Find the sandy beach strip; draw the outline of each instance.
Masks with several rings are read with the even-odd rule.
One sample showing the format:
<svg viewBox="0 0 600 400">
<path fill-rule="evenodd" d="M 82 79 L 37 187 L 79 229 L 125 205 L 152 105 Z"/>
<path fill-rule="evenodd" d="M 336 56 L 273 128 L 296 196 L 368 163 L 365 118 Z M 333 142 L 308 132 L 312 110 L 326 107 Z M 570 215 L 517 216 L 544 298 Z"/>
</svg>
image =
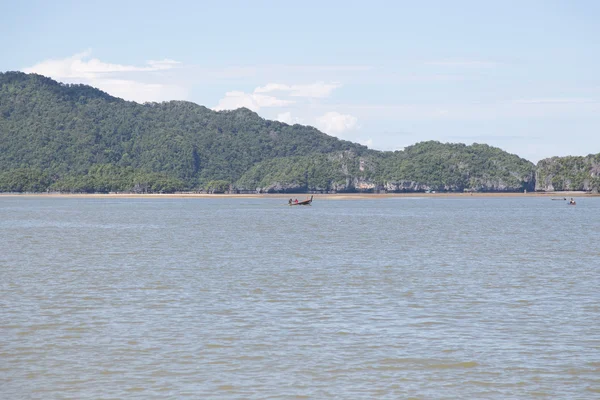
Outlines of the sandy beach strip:
<svg viewBox="0 0 600 400">
<path fill-rule="evenodd" d="M 100 193 L 88 194 L 54 193 L 0 193 L 0 197 L 15 197 L 62 198 L 149 198 L 155 199 L 170 198 L 187 198 L 208 199 L 231 198 L 279 198 L 304 200 L 313 195 L 315 199 L 324 200 L 356 200 L 402 198 L 446 198 L 450 197 L 465 198 L 487 198 L 510 197 L 544 197 L 562 199 L 573 197 L 589 197 L 600 196 L 600 194 L 580 191 L 568 191 L 563 192 L 543 192 L 509 193 L 498 192 L 486 193 L 370 193 L 305 194 L 297 193 L 251 194 L 215 194 L 193 193 L 153 194 L 114 193 L 104 194 Z"/>
</svg>

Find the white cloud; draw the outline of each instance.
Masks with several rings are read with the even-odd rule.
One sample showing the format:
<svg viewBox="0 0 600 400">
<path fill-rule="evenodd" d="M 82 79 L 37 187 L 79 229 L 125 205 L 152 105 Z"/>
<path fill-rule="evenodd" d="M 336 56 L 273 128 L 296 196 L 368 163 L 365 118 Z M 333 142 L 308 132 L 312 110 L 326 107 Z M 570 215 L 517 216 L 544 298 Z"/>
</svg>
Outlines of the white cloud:
<svg viewBox="0 0 600 400">
<path fill-rule="evenodd" d="M 180 100 L 188 97 L 187 89 L 180 86 L 139 82 L 132 80 L 106 79 L 101 80 L 92 80 L 89 84 L 102 90 L 112 95 L 123 99 L 140 103 L 149 102 L 156 102 L 167 101 L 176 99 Z"/>
<path fill-rule="evenodd" d="M 216 111 L 229 110 L 245 107 L 255 112 L 264 107 L 282 107 L 287 106 L 293 103 L 293 101 L 279 99 L 275 97 L 271 96 L 252 93 L 251 94 L 240 91 L 232 91 L 226 93 L 224 98 L 220 99 L 216 107 L 212 108 Z"/>
<path fill-rule="evenodd" d="M 258 87 L 253 91 L 256 93 L 265 93 L 275 91 L 289 91 L 290 86 L 289 85 L 274 83 L 268 83 L 268 84 L 262 87 Z"/>
<path fill-rule="evenodd" d="M 356 128 L 358 122 L 357 118 L 351 115 L 347 114 L 343 114 L 336 112 L 328 112 L 323 115 L 317 118 L 317 127 L 324 132 L 329 134 L 336 135 L 336 136 L 343 132 Z"/>
<path fill-rule="evenodd" d="M 276 120 L 287 124 L 292 124 L 292 117 L 290 112 L 285 112 L 277 115 Z"/>
<path fill-rule="evenodd" d="M 102 61 L 96 58 L 91 58 L 91 49 L 62 59 L 51 59 L 43 61 L 31 67 L 22 69 L 27 73 L 37 73 L 66 83 L 81 83 L 90 85 L 105 91 L 112 95 L 136 102 L 161 101 L 177 99 L 187 99 L 187 90 L 181 86 L 158 83 L 150 83 L 144 80 L 144 75 L 161 71 L 166 71 L 176 67 L 181 63 L 168 59 L 147 61 L 145 66 L 138 66 L 108 63 Z"/>
<path fill-rule="evenodd" d="M 290 97 L 297 97 L 316 98 L 329 96 L 332 91 L 341 85 L 334 83 L 326 84 L 322 82 L 305 85 L 291 85 L 276 83 L 269 83 L 264 86 L 255 88 L 252 93 L 248 93 L 240 91 L 235 91 L 227 92 L 224 98 L 220 99 L 217 105 L 213 109 L 217 111 L 234 109 L 244 107 L 257 111 L 264 107 L 284 107 L 296 103 L 296 101 L 283 99 L 268 95 L 263 93 L 280 92 L 284 92 L 283 95 Z"/>
<path fill-rule="evenodd" d="M 292 116 L 291 112 L 288 111 L 283 113 L 277 114 L 276 119 L 277 121 L 285 123 L 289 125 L 297 124 L 301 124 L 303 122 L 301 118 Z"/>
<path fill-rule="evenodd" d="M 341 84 L 337 83 L 331 83 L 317 82 L 312 84 L 296 85 L 290 85 L 274 83 L 270 83 L 265 86 L 256 88 L 254 93 L 266 93 L 274 91 L 281 91 L 288 92 L 289 96 L 296 97 L 322 98 L 329 97 L 332 91 L 337 88 L 341 87 Z"/>
<path fill-rule="evenodd" d="M 168 59 L 165 59 L 157 61 L 155 60 L 151 60 L 147 61 L 148 66 L 147 68 L 142 70 L 166 70 L 174 68 L 181 64 L 180 62 L 173 60 Z"/>
<path fill-rule="evenodd" d="M 167 70 L 175 67 L 180 63 L 176 61 L 167 59 L 158 61 L 152 60 L 146 62 L 147 66 L 142 67 L 129 65 L 115 64 L 103 62 L 96 58 L 91 58 L 91 50 L 88 50 L 63 59 L 52 59 L 43 61 L 31 67 L 23 69 L 27 73 L 36 73 L 57 79 L 72 78 L 98 78 L 107 73 L 130 72 L 143 72 Z"/>
<path fill-rule="evenodd" d="M 372 148 L 373 144 L 373 142 L 372 138 L 370 138 L 366 140 L 359 141 L 359 143 L 368 147 L 368 148 Z"/>
</svg>

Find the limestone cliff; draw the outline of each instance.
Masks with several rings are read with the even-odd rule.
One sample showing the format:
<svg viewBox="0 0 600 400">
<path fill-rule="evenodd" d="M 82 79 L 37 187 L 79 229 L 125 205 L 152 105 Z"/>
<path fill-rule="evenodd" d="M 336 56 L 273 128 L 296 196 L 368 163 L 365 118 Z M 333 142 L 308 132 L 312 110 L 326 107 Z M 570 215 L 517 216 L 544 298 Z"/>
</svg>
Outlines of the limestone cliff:
<svg viewBox="0 0 600 400">
<path fill-rule="evenodd" d="M 600 188 L 600 154 L 590 155 L 583 157 L 576 156 L 558 157 L 553 157 L 539 161 L 536 168 L 536 180 L 535 191 L 590 191 L 597 192 Z"/>
</svg>

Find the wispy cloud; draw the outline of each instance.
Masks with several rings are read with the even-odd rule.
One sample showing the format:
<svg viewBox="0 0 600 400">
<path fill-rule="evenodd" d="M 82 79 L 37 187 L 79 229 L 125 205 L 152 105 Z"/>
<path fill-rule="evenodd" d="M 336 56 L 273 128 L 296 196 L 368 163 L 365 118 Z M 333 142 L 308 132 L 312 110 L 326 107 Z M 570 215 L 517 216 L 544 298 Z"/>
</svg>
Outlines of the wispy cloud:
<svg viewBox="0 0 600 400">
<path fill-rule="evenodd" d="M 577 104 L 596 103 L 599 101 L 589 98 L 535 98 L 533 99 L 523 99 L 515 100 L 514 103 L 519 104 Z"/>
<path fill-rule="evenodd" d="M 81 78 L 86 79 L 93 78 L 98 78 L 107 73 L 136 72 L 141 72 L 158 71 L 171 69 L 181 63 L 168 59 L 158 61 L 152 60 L 146 62 L 147 66 L 137 66 L 108 63 L 102 61 L 96 58 L 91 58 L 92 51 L 89 49 L 85 51 L 66 58 L 45 60 L 31 67 L 25 68 L 23 72 L 30 73 L 34 72 L 55 78 Z"/>
<path fill-rule="evenodd" d="M 291 125 L 296 124 L 302 124 L 303 120 L 301 118 L 292 116 L 291 112 L 287 111 L 287 112 L 280 113 L 276 116 L 275 120 Z"/>
<path fill-rule="evenodd" d="M 312 76 L 320 74 L 332 77 L 339 73 L 367 72 L 372 67 L 359 65 L 287 65 L 231 66 L 222 68 L 186 65 L 172 59 L 150 60 L 140 65 L 110 63 L 92 55 L 93 50 L 89 49 L 68 57 L 48 59 L 22 69 L 27 73 L 37 73 L 67 83 L 82 83 L 96 87 L 118 97 L 137 102 L 179 100 L 188 98 L 191 87 L 200 81 L 213 84 L 217 82 L 246 82 L 258 79 L 262 76 L 297 76 L 306 83 L 285 83 L 274 81 L 258 86 L 250 92 L 236 90 L 228 91 L 217 103 L 213 110 L 226 110 L 245 107 L 257 112 L 263 109 L 274 109 L 295 106 L 294 110 L 281 110 L 276 115 L 276 119 L 289 124 L 300 123 L 309 123 L 319 127 L 325 132 L 338 135 L 343 132 L 356 128 L 357 118 L 351 115 L 332 111 L 323 114 L 315 113 L 314 107 L 320 105 L 320 100 L 330 97 L 334 91 L 342 86 L 340 82 L 323 80 L 307 81 Z M 195 79 L 196 75 L 202 75 L 202 79 Z"/>
<path fill-rule="evenodd" d="M 256 87 L 252 93 L 248 93 L 240 91 L 233 91 L 227 92 L 223 98 L 219 100 L 218 104 L 213 109 L 219 111 L 246 107 L 254 111 L 257 111 L 264 107 L 284 107 L 298 102 L 288 98 L 322 98 L 329 97 L 334 89 L 342 86 L 337 83 L 331 83 L 317 82 L 312 84 L 296 84 L 292 85 L 277 83 L 269 83 L 264 86 Z M 285 98 L 280 98 L 265 94 L 266 93 L 278 92 Z"/>
<path fill-rule="evenodd" d="M 358 128 L 358 118 L 350 114 L 344 114 L 334 111 L 330 111 L 318 116 L 312 113 L 320 107 L 310 99 L 318 99 L 328 97 L 334 89 L 340 87 L 340 83 L 330 83 L 318 82 L 311 84 L 290 84 L 271 83 L 255 88 L 251 94 L 241 91 L 228 91 L 213 109 L 217 111 L 237 109 L 243 106 L 258 113 L 262 108 L 277 108 L 295 106 L 295 111 L 303 111 L 306 115 L 302 118 L 292 115 L 292 111 L 286 111 L 277 113 L 274 119 L 289 124 L 304 123 L 313 125 L 325 133 L 339 137 L 344 133 Z M 272 96 L 266 93 L 278 93 L 281 97 Z M 301 103 L 303 97 L 305 101 L 310 101 L 310 107 L 305 103 Z M 372 139 L 364 141 L 372 146 Z"/>
<path fill-rule="evenodd" d="M 369 147 L 367 148 L 372 148 L 373 144 L 373 139 L 371 138 L 368 139 L 359 141 L 359 143 L 363 145 Z"/>
<path fill-rule="evenodd" d="M 473 60 L 449 59 L 450 60 L 443 60 L 431 61 L 425 62 L 425 65 L 445 67 L 454 68 L 491 68 L 497 66 L 498 64 L 494 62 L 489 61 Z"/>
<path fill-rule="evenodd" d="M 343 132 L 356 128 L 358 120 L 357 118 L 349 114 L 342 114 L 338 112 L 330 111 L 321 116 L 316 118 L 317 123 L 317 127 L 324 132 L 330 134 L 337 136 Z"/>
<path fill-rule="evenodd" d="M 277 83 L 270 83 L 265 86 L 256 88 L 254 93 L 267 93 L 275 91 L 286 92 L 289 96 L 296 97 L 322 98 L 329 97 L 334 89 L 341 87 L 341 84 L 337 83 L 333 83 L 315 82 L 317 83 L 298 85 L 289 85 Z"/>
<path fill-rule="evenodd" d="M 145 65 L 141 66 L 108 63 L 91 57 L 92 51 L 88 50 L 66 58 L 45 60 L 33 66 L 22 69 L 27 73 L 37 73 L 66 83 L 84 83 L 98 88 L 118 97 L 137 102 L 160 101 L 178 99 L 186 99 L 188 95 L 187 89 L 181 86 L 161 83 L 153 83 L 147 79 L 147 74 L 170 70 L 178 67 L 181 63 L 168 59 L 147 61 Z"/>
<path fill-rule="evenodd" d="M 283 107 L 294 103 L 292 102 L 294 101 L 279 99 L 275 97 L 256 93 L 247 93 L 240 91 L 229 91 L 225 95 L 213 109 L 216 111 L 229 110 L 245 107 L 255 112 L 265 107 Z"/>
<path fill-rule="evenodd" d="M 279 69 L 283 68 L 292 71 L 324 72 L 328 71 L 332 72 L 353 71 L 357 72 L 360 71 L 368 71 L 373 69 L 375 67 L 368 65 L 274 65 L 270 67 L 275 67 Z"/>
<path fill-rule="evenodd" d="M 304 118 L 292 116 L 292 111 L 277 112 L 275 120 L 289 124 L 302 123 L 312 124 L 322 131 L 338 137 L 344 132 L 357 128 L 357 118 L 351 115 L 332 111 L 327 112 L 319 116 L 315 116 L 314 109 L 320 99 L 329 97 L 335 89 L 342 86 L 336 82 L 328 83 L 320 81 L 315 83 L 305 84 L 294 84 L 270 83 L 257 87 L 250 93 L 239 91 L 228 91 L 213 109 L 217 111 L 236 109 L 242 106 L 257 112 L 264 108 L 275 108 L 288 107 L 294 105 L 296 112 L 302 110 L 307 113 Z M 276 93 L 279 97 L 271 95 Z M 312 113 L 309 109 L 313 109 Z"/>
<path fill-rule="evenodd" d="M 348 79 L 358 76 L 368 75 L 374 67 L 357 65 L 295 65 L 273 64 L 263 64 L 259 65 L 224 65 L 220 66 L 198 65 L 181 65 L 180 71 L 187 81 L 195 83 L 210 84 L 220 83 L 231 84 L 254 82 L 283 82 L 290 81 L 313 82 L 317 76 L 319 81 L 336 81 L 342 78 Z"/>
</svg>

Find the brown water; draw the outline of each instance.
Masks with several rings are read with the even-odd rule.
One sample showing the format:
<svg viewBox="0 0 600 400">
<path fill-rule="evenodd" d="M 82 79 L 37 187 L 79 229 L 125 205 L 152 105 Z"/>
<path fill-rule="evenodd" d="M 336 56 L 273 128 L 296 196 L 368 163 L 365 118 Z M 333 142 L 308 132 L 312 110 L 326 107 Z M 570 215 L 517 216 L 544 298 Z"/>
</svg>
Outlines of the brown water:
<svg viewBox="0 0 600 400">
<path fill-rule="evenodd" d="M 592 399 L 600 398 L 600 198 L 579 198 L 576 208 L 546 198 L 396 199 L 341 201 L 315 200 L 312 207 L 287 207 L 282 199 L 56 199 L 0 198 L 0 399 L 195 398 L 336 398 L 507 399 L 511 398 Z"/>
</svg>

